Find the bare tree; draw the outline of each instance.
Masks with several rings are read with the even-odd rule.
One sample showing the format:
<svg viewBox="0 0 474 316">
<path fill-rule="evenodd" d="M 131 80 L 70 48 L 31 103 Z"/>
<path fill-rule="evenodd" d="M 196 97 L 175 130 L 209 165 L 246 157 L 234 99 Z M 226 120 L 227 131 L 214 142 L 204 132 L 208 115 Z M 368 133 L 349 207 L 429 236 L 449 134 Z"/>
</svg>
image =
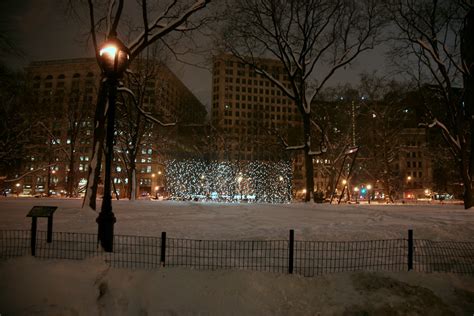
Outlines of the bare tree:
<svg viewBox="0 0 474 316">
<path fill-rule="evenodd" d="M 398 168 L 399 156 L 406 153 L 402 151 L 406 141 L 403 137 L 403 128 L 417 127 L 415 109 L 407 103 L 407 87 L 394 81 L 390 81 L 373 75 L 363 75 L 361 79 L 360 92 L 367 97 L 360 109 L 360 113 L 358 122 L 361 127 L 359 131 L 361 142 L 361 152 L 360 156 L 362 160 L 360 164 L 365 174 L 359 175 L 370 181 L 380 181 L 385 195 L 392 203 L 395 198 L 394 194 L 401 189 L 401 184 L 405 179 Z"/>
<path fill-rule="evenodd" d="M 87 77 L 83 87 L 81 87 L 79 81 L 73 81 L 71 89 L 68 91 L 58 89 L 56 92 L 56 98 L 60 105 L 64 107 L 64 119 L 67 130 L 67 137 L 63 155 L 67 164 L 67 170 L 66 193 L 68 197 L 72 197 L 77 196 L 78 190 L 77 163 L 79 156 L 78 146 L 88 138 L 91 131 L 91 124 L 93 112 L 92 94 L 97 92 L 95 86 L 96 83 L 93 77 Z"/>
<path fill-rule="evenodd" d="M 341 164 L 351 161 L 346 159 L 346 152 L 351 148 L 356 146 L 355 123 L 356 116 L 360 105 L 360 100 L 359 93 L 347 85 L 324 89 L 320 94 L 318 99 L 313 101 L 313 110 L 311 123 L 313 127 L 313 137 L 317 137 L 321 139 L 322 147 L 326 147 L 326 152 L 321 155 L 319 161 L 324 163 L 316 164 L 315 168 L 318 173 L 328 178 L 328 187 L 325 193 L 328 197 L 333 195 L 338 184 L 336 183 L 339 171 L 344 168 L 344 177 L 348 176 L 348 169 Z"/>
<path fill-rule="evenodd" d="M 464 208 L 472 208 L 474 202 L 472 180 L 474 169 L 474 152 L 472 151 L 474 126 L 473 107 L 473 71 L 474 51 L 473 46 L 474 18 L 473 3 L 468 1 L 408 0 L 387 0 L 388 11 L 398 30 L 395 36 L 397 48 L 395 52 L 405 62 L 400 64 L 408 69 L 408 73 L 416 79 L 420 87 L 429 85 L 429 89 L 424 89 L 437 98 L 442 105 L 444 111 L 437 111 L 431 105 L 427 104 L 427 126 L 439 128 L 459 168 L 464 188 Z"/>
<path fill-rule="evenodd" d="M 121 159 L 124 168 L 127 174 L 127 197 L 131 200 L 135 200 L 137 196 L 136 173 L 137 169 L 136 162 L 144 143 L 148 140 L 151 144 L 150 136 L 154 131 L 154 124 L 145 116 L 141 112 L 136 110 L 136 104 L 147 113 L 151 114 L 156 118 L 160 118 L 163 122 L 169 118 L 158 114 L 156 107 L 155 90 L 156 82 L 163 70 L 161 61 L 157 58 L 155 58 L 156 54 L 152 54 L 151 58 L 136 59 L 134 63 L 134 71 L 126 74 L 126 82 L 133 92 L 135 97 L 128 94 L 121 94 L 118 108 L 119 118 L 117 122 L 117 144 L 120 148 Z"/>
<path fill-rule="evenodd" d="M 148 5 L 147 0 L 143 0 L 136 3 L 133 9 L 137 9 L 140 14 L 141 23 L 135 27 L 137 32 L 131 35 L 134 39 L 129 42 L 127 46 L 130 51 L 130 62 L 139 56 L 141 52 L 155 42 L 160 41 L 167 46 L 166 38 L 175 34 L 179 35 L 195 29 L 200 26 L 203 20 L 198 13 L 207 6 L 210 0 L 170 0 L 163 3 Z M 125 4 L 125 0 L 97 1 L 88 0 L 91 39 L 98 59 L 98 32 L 102 33 L 108 39 L 117 37 Z M 101 163 L 105 130 L 106 104 L 106 89 L 105 80 L 102 79 L 95 116 L 93 149 L 89 171 L 87 189 L 83 205 L 87 205 L 94 209 L 96 208 L 96 195 Z"/>
<path fill-rule="evenodd" d="M 32 109 L 30 107 L 31 102 L 24 101 L 32 101 L 28 99 L 29 93 L 24 74 L 15 72 L 0 63 L 0 80 L 2 83 L 0 86 L 0 177 L 9 178 L 15 176 L 26 156 L 26 146 L 31 140 L 31 130 L 34 125 L 28 114 Z"/>
<path fill-rule="evenodd" d="M 303 150 L 306 170 L 306 201 L 311 201 L 314 189 L 312 157 L 322 152 L 311 138 L 311 105 L 316 96 L 336 71 L 349 65 L 361 53 L 374 47 L 378 40 L 379 31 L 382 25 L 378 1 L 368 0 L 359 1 L 347 0 L 235 0 L 229 8 L 229 20 L 224 32 L 225 49 L 229 50 L 243 62 L 252 66 L 258 74 L 268 79 L 296 104 L 302 117 L 303 127 L 302 144 L 287 147 L 288 150 Z M 283 73 L 276 73 L 262 66 L 260 58 L 270 57 L 279 60 L 283 67 Z M 285 84 L 286 79 L 290 84 Z"/>
</svg>

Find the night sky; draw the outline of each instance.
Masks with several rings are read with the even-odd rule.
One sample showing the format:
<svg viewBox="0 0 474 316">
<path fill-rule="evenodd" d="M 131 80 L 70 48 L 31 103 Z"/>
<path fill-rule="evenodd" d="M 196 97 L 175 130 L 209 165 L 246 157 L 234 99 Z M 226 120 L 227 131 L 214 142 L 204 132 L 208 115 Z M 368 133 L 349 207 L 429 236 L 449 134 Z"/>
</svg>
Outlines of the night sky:
<svg viewBox="0 0 474 316">
<path fill-rule="evenodd" d="M 25 55 L 22 59 L 7 59 L 9 66 L 21 67 L 27 65 L 30 61 L 39 60 L 64 59 L 82 57 L 93 57 L 93 50 L 86 42 L 89 25 L 87 16 L 82 16 L 82 21 L 78 18 L 73 18 L 67 11 L 67 0 L 1 0 L 0 5 L 0 31 L 4 32 L 21 48 Z M 364 71 L 371 72 L 376 69 L 378 74 L 383 74 L 387 72 L 382 47 L 373 51 L 363 53 L 349 69 L 337 71 L 328 85 L 334 85 L 338 83 L 350 83 L 356 86 L 358 79 L 358 74 Z M 173 62 L 170 66 L 175 73 L 209 109 L 211 96 L 211 72 L 177 62 Z"/>
</svg>

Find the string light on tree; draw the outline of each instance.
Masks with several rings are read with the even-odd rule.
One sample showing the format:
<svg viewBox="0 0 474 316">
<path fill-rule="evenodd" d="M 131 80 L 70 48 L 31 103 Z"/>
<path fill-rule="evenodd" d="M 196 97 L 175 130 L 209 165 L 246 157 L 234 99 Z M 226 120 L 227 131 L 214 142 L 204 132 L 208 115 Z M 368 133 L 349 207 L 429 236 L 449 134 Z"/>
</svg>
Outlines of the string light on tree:
<svg viewBox="0 0 474 316">
<path fill-rule="evenodd" d="M 276 203 L 288 203 L 291 199 L 291 166 L 289 162 L 264 162 L 260 161 L 248 162 L 207 162 L 199 160 L 172 160 L 167 162 L 166 172 L 168 188 L 171 198 L 188 200 L 197 199 L 232 202 L 242 201 Z"/>
</svg>

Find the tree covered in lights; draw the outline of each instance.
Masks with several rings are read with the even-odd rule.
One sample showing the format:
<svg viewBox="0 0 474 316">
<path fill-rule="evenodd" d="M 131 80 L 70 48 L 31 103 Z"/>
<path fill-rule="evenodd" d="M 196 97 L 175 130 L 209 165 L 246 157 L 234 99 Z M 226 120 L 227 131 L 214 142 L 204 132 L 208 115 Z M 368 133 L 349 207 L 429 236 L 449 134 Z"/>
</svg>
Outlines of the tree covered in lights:
<svg viewBox="0 0 474 316">
<path fill-rule="evenodd" d="M 231 201 L 241 201 L 275 203 L 287 203 L 291 201 L 291 164 L 287 161 L 274 162 L 262 161 L 225 161 L 221 162 L 192 159 L 185 160 L 171 160 L 166 163 L 166 173 L 168 190 L 172 199 L 194 199 L 233 202 Z"/>
</svg>

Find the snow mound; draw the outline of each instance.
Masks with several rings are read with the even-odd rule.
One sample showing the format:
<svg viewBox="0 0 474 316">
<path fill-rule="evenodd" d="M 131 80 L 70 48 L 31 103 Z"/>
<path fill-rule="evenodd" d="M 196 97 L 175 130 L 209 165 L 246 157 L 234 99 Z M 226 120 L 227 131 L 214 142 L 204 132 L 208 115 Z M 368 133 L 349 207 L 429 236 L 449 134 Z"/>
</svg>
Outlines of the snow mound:
<svg viewBox="0 0 474 316">
<path fill-rule="evenodd" d="M 182 315 L 195 314 L 218 315 L 228 314 L 245 315 L 379 315 L 449 315 L 470 314 L 474 309 L 474 277 L 444 274 L 398 273 L 378 273 L 358 272 L 327 275 L 316 278 L 305 278 L 300 276 L 235 270 L 203 271 L 179 268 L 164 268 L 157 270 L 127 270 L 110 268 L 99 257 L 81 261 L 65 261 L 43 260 L 30 257 L 22 257 L 0 263 L 0 305 L 4 315 Z"/>
</svg>

